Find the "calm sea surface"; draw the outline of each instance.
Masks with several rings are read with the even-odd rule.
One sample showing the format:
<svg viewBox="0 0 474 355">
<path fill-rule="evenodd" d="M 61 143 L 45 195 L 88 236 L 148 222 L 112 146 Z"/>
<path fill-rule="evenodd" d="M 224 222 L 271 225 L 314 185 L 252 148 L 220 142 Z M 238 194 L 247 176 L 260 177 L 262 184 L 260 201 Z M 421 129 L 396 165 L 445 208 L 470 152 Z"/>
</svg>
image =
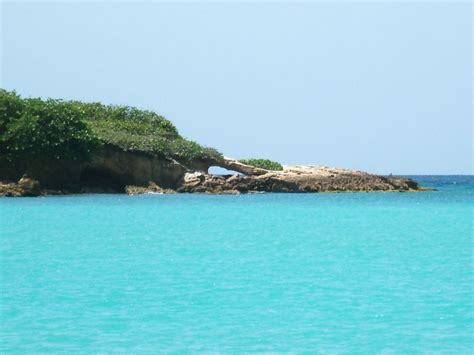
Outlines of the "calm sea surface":
<svg viewBox="0 0 474 355">
<path fill-rule="evenodd" d="M 474 310 L 473 265 L 474 177 L 426 177 L 416 177 L 422 184 L 439 188 L 438 192 L 410 193 L 272 194 L 230 196 L 184 195 L 135 196 L 99 195 L 12 199 L 0 198 L 0 352 L 83 352 L 209 351 L 228 352 L 258 351 L 381 352 L 395 353 L 434 352 L 465 354 L 473 352 L 473 316 Z"/>
</svg>

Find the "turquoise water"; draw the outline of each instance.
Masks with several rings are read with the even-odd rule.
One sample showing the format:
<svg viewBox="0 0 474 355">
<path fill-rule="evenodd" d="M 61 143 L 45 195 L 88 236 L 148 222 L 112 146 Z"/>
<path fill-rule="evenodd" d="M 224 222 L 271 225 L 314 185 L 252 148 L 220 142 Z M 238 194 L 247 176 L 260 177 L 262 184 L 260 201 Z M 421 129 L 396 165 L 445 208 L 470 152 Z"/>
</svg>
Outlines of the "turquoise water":
<svg viewBox="0 0 474 355">
<path fill-rule="evenodd" d="M 0 199 L 0 257 L 1 295 L 0 352 L 83 352 L 207 351 L 230 352 L 256 351 L 383 352 L 409 353 L 418 352 L 468 353 L 473 352 L 473 237 L 474 177 L 417 177 L 422 183 L 439 188 L 438 192 L 412 193 L 278 194 L 229 196 L 181 195 L 138 196 L 102 195 L 12 199 Z"/>
</svg>

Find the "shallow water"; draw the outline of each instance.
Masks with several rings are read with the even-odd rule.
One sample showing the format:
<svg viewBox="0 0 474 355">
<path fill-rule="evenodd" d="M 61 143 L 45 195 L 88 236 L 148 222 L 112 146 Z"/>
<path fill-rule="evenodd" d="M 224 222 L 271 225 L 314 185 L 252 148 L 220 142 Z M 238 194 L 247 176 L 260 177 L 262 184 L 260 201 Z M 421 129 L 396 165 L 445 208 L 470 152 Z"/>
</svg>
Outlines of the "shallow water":
<svg viewBox="0 0 474 355">
<path fill-rule="evenodd" d="M 38 198 L 0 199 L 0 275 L 1 287 L 0 352 L 57 352 L 227 351 L 422 352 L 468 353 L 473 351 L 473 243 L 474 177 L 416 177 L 425 185 L 437 187 L 439 192 L 407 193 L 272 194 L 229 196 L 187 195 L 156 195 L 152 196 L 96 195 Z"/>
</svg>

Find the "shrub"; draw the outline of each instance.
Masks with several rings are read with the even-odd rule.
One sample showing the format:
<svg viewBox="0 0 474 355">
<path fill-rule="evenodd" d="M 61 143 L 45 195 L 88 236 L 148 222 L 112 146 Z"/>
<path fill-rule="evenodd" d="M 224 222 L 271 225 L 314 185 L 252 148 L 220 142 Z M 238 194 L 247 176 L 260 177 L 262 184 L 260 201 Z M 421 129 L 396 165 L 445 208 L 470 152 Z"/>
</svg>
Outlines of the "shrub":
<svg viewBox="0 0 474 355">
<path fill-rule="evenodd" d="M 21 114 L 23 110 L 24 104 L 22 99 L 14 92 L 9 92 L 0 88 L 0 134 L 4 133 L 6 129 L 7 124 L 13 120 L 17 119 Z"/>
<path fill-rule="evenodd" d="M 22 114 L 23 108 L 23 102 L 18 95 L 14 92 L 9 92 L 0 88 L 0 161 L 7 158 L 7 150 L 8 146 L 6 141 L 4 141 L 7 128 L 7 126 L 11 121 L 15 120 Z"/>
<path fill-rule="evenodd" d="M 12 95 L 0 93 L 2 107 L 1 112 L 7 116 L 2 118 L 2 131 L 0 136 L 1 146 L 1 155 L 8 160 L 21 159 L 26 161 L 40 159 L 87 159 L 94 148 L 98 145 L 98 141 L 89 129 L 84 121 L 82 112 L 76 108 L 60 101 L 54 100 L 27 99 L 16 105 L 16 111 L 12 113 L 9 106 L 3 104 L 10 101 Z"/>
<path fill-rule="evenodd" d="M 186 165 L 196 159 L 208 159 L 219 160 L 223 158 L 221 153 L 214 149 L 205 147 L 180 136 L 175 126 L 168 120 L 153 112 L 125 106 L 106 105 L 73 101 L 30 99 L 22 99 L 14 92 L 0 90 L 0 157 L 8 160 L 45 158 L 60 159 L 87 159 L 93 150 L 101 144 L 110 144 L 126 150 L 147 152 L 175 159 Z"/>
<path fill-rule="evenodd" d="M 241 163 L 253 166 L 259 168 L 261 168 L 269 170 L 283 170 L 283 166 L 280 163 L 276 162 L 266 159 L 244 159 L 239 161 L 241 162 Z"/>
<path fill-rule="evenodd" d="M 99 103 L 88 103 L 72 102 L 71 104 L 76 105 L 84 111 L 86 121 L 92 128 L 98 132 L 116 132 L 120 131 L 143 136 L 150 135 L 158 135 L 170 139 L 174 139 L 179 137 L 177 129 L 170 121 L 159 115 L 153 112 L 125 106 L 114 106 L 112 105 L 106 106 Z"/>
</svg>

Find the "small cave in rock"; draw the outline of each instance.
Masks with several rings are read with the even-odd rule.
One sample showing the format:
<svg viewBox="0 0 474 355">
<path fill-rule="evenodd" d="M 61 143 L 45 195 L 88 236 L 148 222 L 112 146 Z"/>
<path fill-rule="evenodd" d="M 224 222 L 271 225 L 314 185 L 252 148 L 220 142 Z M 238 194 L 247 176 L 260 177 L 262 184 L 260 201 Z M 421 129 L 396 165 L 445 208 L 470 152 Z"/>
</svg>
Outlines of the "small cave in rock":
<svg viewBox="0 0 474 355">
<path fill-rule="evenodd" d="M 81 172 L 80 179 L 80 184 L 85 187 L 92 188 L 108 190 L 119 192 L 123 192 L 125 188 L 126 184 L 123 177 L 107 169 L 101 168 L 94 168 L 90 167 L 85 169 Z"/>
</svg>

